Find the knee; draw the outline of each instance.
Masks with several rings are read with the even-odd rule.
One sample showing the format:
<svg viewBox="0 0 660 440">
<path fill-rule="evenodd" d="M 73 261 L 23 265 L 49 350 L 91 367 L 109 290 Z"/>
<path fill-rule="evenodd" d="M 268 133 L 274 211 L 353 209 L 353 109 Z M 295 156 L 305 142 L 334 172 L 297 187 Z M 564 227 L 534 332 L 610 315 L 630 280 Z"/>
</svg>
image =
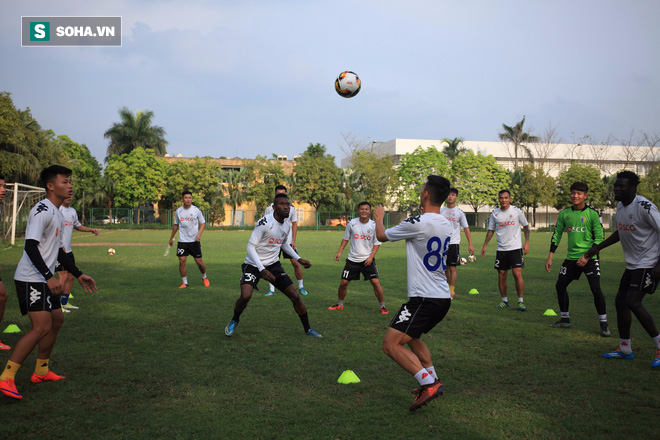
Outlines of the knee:
<svg viewBox="0 0 660 440">
<path fill-rule="evenodd" d="M 48 322 L 40 323 L 35 325 L 32 327 L 32 331 L 36 333 L 38 338 L 40 339 L 45 336 L 51 331 L 52 327 L 52 322 Z"/>
<path fill-rule="evenodd" d="M 0 303 L 6 303 L 6 302 L 8 299 L 8 295 L 6 290 L 4 289 L 0 289 Z"/>
<path fill-rule="evenodd" d="M 393 348 L 391 343 L 384 341 L 382 345 L 382 349 L 385 355 L 392 357 Z"/>
<path fill-rule="evenodd" d="M 635 297 L 628 297 L 626 300 L 626 307 L 633 311 L 634 312 L 643 308 L 642 303 L 640 299 Z"/>
</svg>

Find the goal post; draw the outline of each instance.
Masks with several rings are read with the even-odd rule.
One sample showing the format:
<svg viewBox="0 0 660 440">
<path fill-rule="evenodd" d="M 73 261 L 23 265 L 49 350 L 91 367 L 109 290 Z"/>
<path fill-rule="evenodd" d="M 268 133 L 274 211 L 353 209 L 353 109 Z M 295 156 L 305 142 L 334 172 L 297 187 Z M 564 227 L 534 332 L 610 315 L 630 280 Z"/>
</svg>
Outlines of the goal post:
<svg viewBox="0 0 660 440">
<path fill-rule="evenodd" d="M 37 202 L 45 197 L 45 189 L 29 185 L 18 183 L 10 183 L 6 185 L 7 191 L 5 197 L 0 204 L 2 227 L 2 240 L 5 241 L 9 239 L 11 246 L 15 244 L 16 235 L 24 232 L 27 225 L 27 220 L 30 210 Z"/>
</svg>

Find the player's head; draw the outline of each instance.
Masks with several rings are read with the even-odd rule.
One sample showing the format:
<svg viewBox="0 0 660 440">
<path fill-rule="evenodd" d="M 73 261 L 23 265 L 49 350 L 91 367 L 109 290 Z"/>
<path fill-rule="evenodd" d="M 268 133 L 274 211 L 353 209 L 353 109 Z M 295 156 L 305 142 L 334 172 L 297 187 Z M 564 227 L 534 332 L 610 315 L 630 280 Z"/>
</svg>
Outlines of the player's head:
<svg viewBox="0 0 660 440">
<path fill-rule="evenodd" d="M 371 205 L 368 201 L 364 201 L 359 203 L 357 209 L 358 209 L 358 213 L 361 218 L 368 218 L 371 212 Z"/>
<path fill-rule="evenodd" d="M 283 185 L 277 185 L 275 188 L 275 194 L 287 194 L 287 188 Z"/>
<path fill-rule="evenodd" d="M 425 184 L 421 192 L 420 200 L 422 207 L 426 198 L 430 204 L 434 206 L 441 206 L 446 199 L 449 192 L 450 183 L 446 178 L 435 175 L 429 175 Z"/>
<path fill-rule="evenodd" d="M 458 197 L 458 191 L 457 189 L 453 187 L 449 189 L 449 193 L 447 197 L 447 204 L 452 206 L 456 204 Z"/>
<path fill-rule="evenodd" d="M 290 211 L 290 206 L 287 194 L 281 193 L 275 195 L 273 203 L 274 211 L 277 216 L 284 218 L 288 218 Z"/>
<path fill-rule="evenodd" d="M 192 205 L 192 194 L 191 192 L 186 190 L 182 192 L 182 201 L 184 205 L 184 207 L 188 208 L 189 207 Z"/>
<path fill-rule="evenodd" d="M 57 165 L 51 165 L 50 167 L 43 169 L 40 175 L 40 181 L 47 194 L 52 193 L 58 198 L 62 200 L 68 197 L 72 196 L 73 190 L 70 179 L 72 174 L 72 170 L 63 166 Z"/>
<path fill-rule="evenodd" d="M 505 210 L 509 208 L 511 201 L 511 195 L 509 190 L 508 189 L 504 189 L 498 192 L 498 201 L 500 205 L 501 208 Z"/>
<path fill-rule="evenodd" d="M 6 184 L 4 175 L 0 173 L 0 200 L 4 199 L 6 194 Z"/>
<path fill-rule="evenodd" d="M 577 181 L 572 184 L 570 188 L 570 197 L 571 201 L 574 206 L 582 206 L 585 202 L 588 196 L 588 186 L 586 183 Z"/>
<path fill-rule="evenodd" d="M 617 174 L 613 189 L 615 200 L 620 201 L 627 201 L 632 199 L 636 196 L 637 187 L 640 183 L 640 179 L 638 175 L 631 171 L 622 171 Z"/>
</svg>

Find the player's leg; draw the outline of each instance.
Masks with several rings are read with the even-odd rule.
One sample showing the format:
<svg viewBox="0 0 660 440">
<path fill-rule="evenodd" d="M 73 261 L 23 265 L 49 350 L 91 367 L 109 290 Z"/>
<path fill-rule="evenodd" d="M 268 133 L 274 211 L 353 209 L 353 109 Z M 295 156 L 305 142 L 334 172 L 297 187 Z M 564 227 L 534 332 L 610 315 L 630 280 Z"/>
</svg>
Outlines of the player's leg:
<svg viewBox="0 0 660 440">
<path fill-rule="evenodd" d="M 247 282 L 243 282 L 246 280 L 245 271 L 242 277 L 242 281 L 240 289 L 240 295 L 235 304 L 232 318 L 229 322 L 225 329 L 225 336 L 232 336 L 240 320 L 240 316 L 246 308 L 252 296 L 255 284 L 249 284 L 249 277 Z M 258 278 L 256 280 L 258 283 Z"/>
<path fill-rule="evenodd" d="M 567 275 L 567 270 L 566 262 L 563 263 L 555 285 L 560 313 L 560 320 L 554 323 L 549 325 L 549 327 L 560 328 L 571 328 L 571 326 L 569 311 L 569 298 L 567 290 L 568 285 L 573 281 Z"/>
<path fill-rule="evenodd" d="M 498 286 L 501 297 L 501 303 L 496 306 L 496 308 L 508 308 L 509 306 L 507 292 L 508 288 L 507 279 L 508 274 L 508 270 L 498 269 Z"/>
<path fill-rule="evenodd" d="M 457 267 L 460 263 L 459 244 L 451 244 L 448 249 L 447 256 L 447 269 L 445 272 L 447 280 L 450 290 L 451 297 L 453 298 L 455 294 L 455 289 L 457 277 Z"/>
<path fill-rule="evenodd" d="M 630 331 L 632 319 L 632 313 L 629 307 L 627 298 L 630 287 L 630 283 L 633 271 L 626 269 L 621 279 L 615 300 L 615 306 L 617 314 L 617 325 L 619 333 L 619 348 L 612 352 L 602 354 L 603 357 L 613 359 L 634 359 L 631 346 L 630 335 Z"/>
<path fill-rule="evenodd" d="M 38 346 L 37 362 L 34 374 L 32 376 L 31 381 L 37 383 L 48 381 L 56 381 L 66 378 L 49 371 L 49 363 L 51 355 L 53 349 L 59 332 L 64 322 L 62 308 L 52 309 L 51 316 L 51 324 L 50 331 L 39 341 Z"/>
<path fill-rule="evenodd" d="M 292 265 L 294 269 L 294 273 L 295 277 L 298 282 L 298 289 L 301 295 L 306 296 L 308 293 L 304 287 L 303 270 L 301 266 L 298 261 L 293 258 L 290 259 Z"/>
<path fill-rule="evenodd" d="M 606 337 L 610 336 L 610 332 L 608 326 L 606 308 L 606 301 L 600 285 L 600 270 L 599 261 L 594 259 L 590 261 L 584 269 L 585 274 L 587 278 L 594 301 L 594 305 L 597 311 L 599 319 L 600 332 L 601 336 Z"/>
<path fill-rule="evenodd" d="M 646 293 L 636 289 L 632 291 L 629 291 L 627 297 L 626 296 L 627 305 L 630 310 L 636 317 L 642 326 L 652 338 L 656 337 L 659 333 L 652 316 L 642 303 Z"/>
<path fill-rule="evenodd" d="M 201 257 L 197 258 L 194 258 L 195 261 L 199 269 L 202 276 L 203 283 L 205 287 L 209 287 L 210 286 L 210 282 L 208 279 L 206 272 L 206 266 Z"/>
<path fill-rule="evenodd" d="M 188 286 L 187 274 L 187 270 L 186 265 L 187 256 L 180 256 L 178 257 L 179 263 L 179 269 L 182 281 L 182 285 L 178 287 L 180 288 L 184 288 Z"/>
<path fill-rule="evenodd" d="M 343 310 L 344 304 L 344 300 L 347 294 L 347 288 L 350 282 L 348 279 L 341 278 L 340 284 L 338 288 L 338 299 L 337 303 L 333 306 L 328 307 L 328 310 Z"/>
<path fill-rule="evenodd" d="M 450 289 L 450 293 L 452 297 L 452 299 L 455 294 L 455 289 L 457 278 L 457 267 L 455 266 L 448 266 L 446 271 L 445 272 Z"/>
<path fill-rule="evenodd" d="M 526 310 L 523 300 L 524 288 L 524 282 L 522 274 L 522 267 L 515 267 L 511 269 L 515 284 L 515 286 L 518 298 L 518 306 L 519 310 L 524 311 Z"/>
<path fill-rule="evenodd" d="M 6 303 L 8 299 L 8 294 L 4 285 L 4 284 L 0 279 L 0 324 L 3 318 L 5 309 Z M 9 350 L 12 348 L 5 344 L 0 341 L 0 350 Z"/>
<path fill-rule="evenodd" d="M 413 338 L 405 333 L 391 327 L 387 331 L 383 340 L 382 348 L 383 352 L 410 374 L 415 375 L 424 368 L 418 356 L 412 351 L 405 347 Z M 422 385 L 434 382 L 430 379 L 424 378 L 426 383 L 419 383 Z"/>
<path fill-rule="evenodd" d="M 344 304 L 344 300 L 347 294 L 347 287 L 350 282 L 351 281 L 360 279 L 360 268 L 361 264 L 353 262 L 347 259 L 344 268 L 343 267 L 340 283 L 338 290 L 338 302 L 333 306 L 328 307 L 328 310 L 343 310 Z"/>
<path fill-rule="evenodd" d="M 63 289 L 64 293 L 60 296 L 60 300 L 62 307 L 62 312 L 66 312 L 67 309 L 78 309 L 78 307 L 73 305 L 69 302 L 69 297 L 72 291 L 74 285 L 75 277 L 66 271 L 66 275 L 63 279 Z"/>
<path fill-rule="evenodd" d="M 374 290 L 374 294 L 379 302 L 379 310 L 381 314 L 389 314 L 389 313 L 385 305 L 384 292 L 378 278 L 370 278 L 369 280 L 371 283 Z"/>
</svg>

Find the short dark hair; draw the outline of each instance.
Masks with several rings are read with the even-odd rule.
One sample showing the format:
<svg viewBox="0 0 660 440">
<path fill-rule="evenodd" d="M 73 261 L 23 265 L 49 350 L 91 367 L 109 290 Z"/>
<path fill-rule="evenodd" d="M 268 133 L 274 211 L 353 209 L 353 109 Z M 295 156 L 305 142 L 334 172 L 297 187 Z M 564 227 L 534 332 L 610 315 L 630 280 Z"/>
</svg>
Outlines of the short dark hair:
<svg viewBox="0 0 660 440">
<path fill-rule="evenodd" d="M 190 191 L 186 190 L 184 191 L 183 191 L 181 195 L 182 197 L 182 198 L 186 195 L 188 194 L 192 196 L 192 193 Z"/>
<path fill-rule="evenodd" d="M 1 173 L 0 174 L 0 180 L 5 180 L 5 176 Z"/>
<path fill-rule="evenodd" d="M 511 195 L 511 194 L 509 190 L 507 189 L 502 189 L 504 190 L 500 190 L 498 194 L 498 197 L 504 193 L 508 193 L 510 197 Z"/>
<path fill-rule="evenodd" d="M 433 205 L 439 206 L 443 204 L 447 197 L 449 193 L 450 183 L 446 178 L 440 176 L 434 175 L 430 175 L 427 177 L 426 188 L 429 193 L 430 200 Z"/>
<path fill-rule="evenodd" d="M 458 189 L 452 187 L 452 188 L 449 189 L 449 193 L 452 194 L 452 193 L 456 195 L 458 195 Z"/>
<path fill-rule="evenodd" d="M 57 175 L 63 175 L 69 178 L 72 174 L 72 170 L 63 166 L 59 165 L 52 165 L 47 168 L 43 169 L 40 175 L 40 181 L 43 187 L 47 192 L 47 184 L 52 182 Z"/>
<path fill-rule="evenodd" d="M 570 188 L 570 191 L 580 191 L 586 193 L 588 192 L 588 186 L 587 184 L 583 182 L 577 181 L 572 184 Z"/>
<path fill-rule="evenodd" d="M 276 203 L 278 198 L 288 198 L 287 194 L 285 194 L 279 193 L 281 194 L 276 194 L 274 198 L 274 202 L 272 203 Z"/>
<path fill-rule="evenodd" d="M 369 202 L 365 201 L 358 203 L 358 210 L 361 206 L 368 205 L 370 209 L 371 208 L 371 204 Z"/>
<path fill-rule="evenodd" d="M 636 187 L 640 184 L 640 180 L 639 176 L 635 173 L 631 171 L 621 171 L 623 172 L 619 172 L 616 176 L 617 179 L 626 179 L 628 180 L 630 185 Z"/>
<path fill-rule="evenodd" d="M 275 191 L 282 190 L 287 191 L 287 188 L 283 185 L 278 185 L 275 187 Z"/>
</svg>

